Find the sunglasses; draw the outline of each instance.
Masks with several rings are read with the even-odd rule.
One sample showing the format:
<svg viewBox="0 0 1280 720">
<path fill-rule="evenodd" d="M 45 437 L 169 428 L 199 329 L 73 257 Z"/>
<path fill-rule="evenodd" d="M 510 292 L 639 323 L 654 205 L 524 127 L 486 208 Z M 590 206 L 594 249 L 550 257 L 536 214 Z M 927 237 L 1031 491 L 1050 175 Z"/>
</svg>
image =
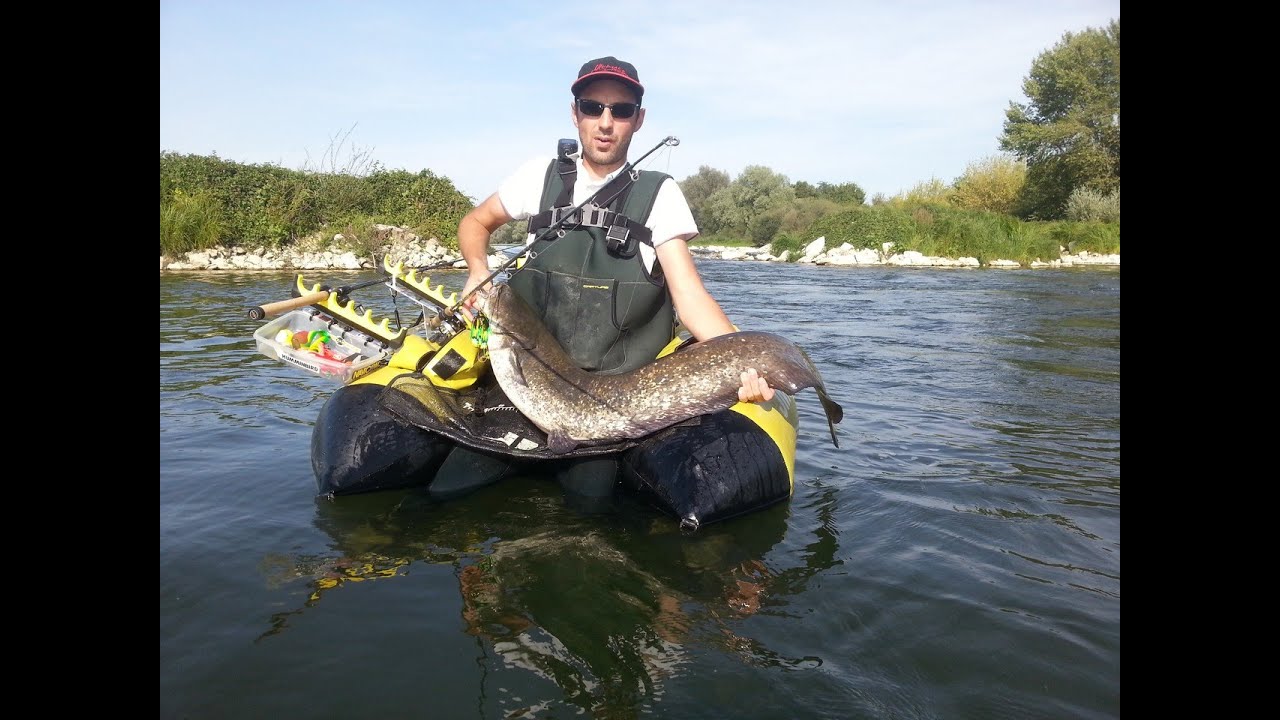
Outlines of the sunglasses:
<svg viewBox="0 0 1280 720">
<path fill-rule="evenodd" d="M 579 111 L 590 117 L 600 117 L 606 108 L 610 110 L 613 117 L 619 119 L 627 119 L 635 115 L 640 106 L 636 103 L 625 102 L 621 103 L 606 104 L 591 100 L 579 98 L 575 102 Z"/>
</svg>

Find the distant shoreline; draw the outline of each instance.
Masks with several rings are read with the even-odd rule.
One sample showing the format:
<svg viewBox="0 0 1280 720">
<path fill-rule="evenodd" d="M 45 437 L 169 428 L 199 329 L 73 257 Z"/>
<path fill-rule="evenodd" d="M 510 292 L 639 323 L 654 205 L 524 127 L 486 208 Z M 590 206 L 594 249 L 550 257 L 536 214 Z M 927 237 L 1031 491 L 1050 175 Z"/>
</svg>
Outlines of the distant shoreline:
<svg viewBox="0 0 1280 720">
<path fill-rule="evenodd" d="M 380 262 L 334 246 L 323 250 L 295 248 L 287 250 L 220 246 L 208 250 L 187 252 L 179 259 L 161 255 L 160 272 L 291 271 L 315 270 L 334 271 L 355 271 L 381 268 Z M 1049 261 L 1036 261 L 1027 266 L 1012 260 L 997 260 L 982 264 L 975 258 L 947 258 L 926 256 L 916 251 L 889 254 L 871 249 L 855 249 L 847 244 L 821 252 L 807 252 L 793 262 L 800 264 L 871 267 L 876 266 L 907 267 L 1019 269 L 1120 266 L 1120 254 L 1105 255 L 1086 251 Z M 425 242 L 417 241 L 383 250 L 407 268 L 430 269 L 465 269 L 466 265 L 458 253 L 449 251 L 432 239 Z M 690 249 L 695 258 L 762 262 L 789 263 L 787 255 L 773 256 L 768 245 L 762 248 L 703 245 L 691 245 Z M 490 266 L 495 267 L 505 261 L 508 256 L 500 252 L 490 256 Z M 818 238 L 808 248 L 821 248 Z"/>
</svg>

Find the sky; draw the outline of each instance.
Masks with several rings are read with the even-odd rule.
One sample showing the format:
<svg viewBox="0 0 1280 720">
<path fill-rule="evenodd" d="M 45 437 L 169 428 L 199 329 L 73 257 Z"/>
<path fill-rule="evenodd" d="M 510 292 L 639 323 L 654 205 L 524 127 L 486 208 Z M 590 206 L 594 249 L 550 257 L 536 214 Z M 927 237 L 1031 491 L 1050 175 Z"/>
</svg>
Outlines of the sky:
<svg viewBox="0 0 1280 720">
<path fill-rule="evenodd" d="M 162 0 L 160 4 L 160 150 L 183 154 L 216 155 L 224 160 L 322 172 L 366 172 L 375 166 L 444 176 L 476 203 L 486 198 L 522 161 L 554 154 L 559 138 L 575 138 L 569 87 L 586 61 L 609 54 L 634 64 L 645 90 L 646 119 L 630 146 L 633 161 L 673 135 L 680 145 L 660 148 L 639 165 L 683 180 L 706 166 L 737 178 L 748 166 L 764 166 L 794 182 L 856 183 L 868 197 L 892 196 L 934 179 L 951 184 L 972 165 L 997 155 L 1008 104 L 1028 101 L 1021 89 L 1035 59 L 1073 33 L 1102 28 L 1121 15 L 1119 0 L 662 0 L 629 2 L 458 0 L 256 0 Z"/>
</svg>

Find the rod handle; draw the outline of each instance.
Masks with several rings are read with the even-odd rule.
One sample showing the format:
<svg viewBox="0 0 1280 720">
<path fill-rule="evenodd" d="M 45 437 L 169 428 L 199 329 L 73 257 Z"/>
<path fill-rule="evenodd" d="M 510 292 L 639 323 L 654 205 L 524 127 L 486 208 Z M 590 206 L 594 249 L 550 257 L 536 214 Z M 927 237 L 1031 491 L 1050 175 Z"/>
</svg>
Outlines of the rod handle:
<svg viewBox="0 0 1280 720">
<path fill-rule="evenodd" d="M 252 320 L 261 320 L 270 315 L 276 315 L 286 311 L 322 302 L 330 295 L 329 291 L 320 291 L 287 300 L 269 303 L 253 307 L 248 310 L 248 317 Z"/>
</svg>

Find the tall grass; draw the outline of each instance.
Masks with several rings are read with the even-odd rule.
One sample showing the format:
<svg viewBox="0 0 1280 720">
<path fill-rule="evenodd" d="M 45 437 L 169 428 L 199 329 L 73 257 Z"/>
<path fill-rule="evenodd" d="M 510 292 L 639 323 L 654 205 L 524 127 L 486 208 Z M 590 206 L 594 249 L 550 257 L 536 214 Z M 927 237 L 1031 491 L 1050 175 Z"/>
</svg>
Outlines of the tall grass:
<svg viewBox="0 0 1280 720">
<path fill-rule="evenodd" d="M 160 251 L 162 255 L 172 256 L 191 251 L 206 249 L 219 244 L 222 233 L 219 210 L 214 202 L 204 196 L 178 195 L 168 200 L 160 200 Z"/>
<path fill-rule="evenodd" d="M 1116 222 L 1058 222 L 1049 225 L 1049 231 L 1056 243 L 1067 249 L 1068 253 L 1077 254 L 1084 251 L 1100 254 L 1120 254 L 1120 224 Z"/>
<path fill-rule="evenodd" d="M 1046 230 L 1002 214 L 979 211 L 966 211 L 944 206 L 925 206 L 916 208 L 912 215 L 916 230 L 908 247 L 900 248 L 916 250 L 927 256 L 955 258 L 972 256 L 984 265 L 998 259 L 1013 260 L 1025 265 L 1037 260 L 1048 261 L 1060 258 L 1058 245 Z"/>
<path fill-rule="evenodd" d="M 956 258 L 973 257 L 985 266 L 996 260 L 1012 260 L 1024 265 L 1061 259 L 1063 248 L 1072 255 L 1085 251 L 1101 254 L 1119 254 L 1119 222 L 1025 221 L 1002 213 L 960 209 L 946 202 L 932 201 L 913 205 L 900 201 L 856 208 L 823 217 L 802 233 L 782 232 L 775 236 L 770 247 L 775 257 L 788 249 L 792 250 L 790 260 L 797 260 L 804 247 L 817 237 L 825 237 L 825 249 L 835 248 L 847 243 L 855 249 L 871 248 L 881 253 L 887 247 L 890 254 L 913 251 L 932 257 Z M 751 246 L 750 240 L 723 237 L 697 239 L 702 244 Z"/>
</svg>

